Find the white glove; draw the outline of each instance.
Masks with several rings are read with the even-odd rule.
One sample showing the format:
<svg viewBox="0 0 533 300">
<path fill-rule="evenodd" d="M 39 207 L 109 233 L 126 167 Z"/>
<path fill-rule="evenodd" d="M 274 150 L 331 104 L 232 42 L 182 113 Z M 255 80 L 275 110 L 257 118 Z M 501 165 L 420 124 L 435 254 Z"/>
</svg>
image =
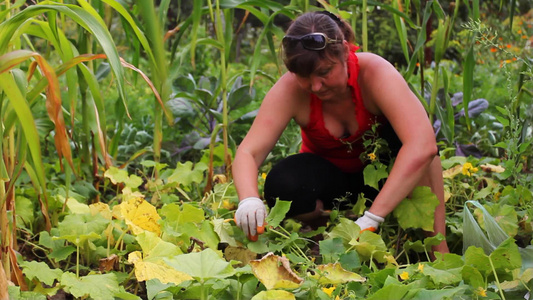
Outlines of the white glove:
<svg viewBox="0 0 533 300">
<path fill-rule="evenodd" d="M 356 220 L 355 223 L 360 226 L 361 231 L 368 230 L 372 231 L 372 232 L 376 231 L 381 223 L 384 222 L 384 218 L 376 215 L 368 211 L 365 211 L 364 215 Z"/>
<path fill-rule="evenodd" d="M 237 226 L 241 227 L 245 234 L 247 234 L 248 238 L 253 241 L 257 240 L 257 227 L 263 227 L 266 216 L 266 209 L 264 204 L 262 200 L 256 197 L 249 197 L 240 201 L 238 208 L 235 215 L 235 219 Z"/>
</svg>

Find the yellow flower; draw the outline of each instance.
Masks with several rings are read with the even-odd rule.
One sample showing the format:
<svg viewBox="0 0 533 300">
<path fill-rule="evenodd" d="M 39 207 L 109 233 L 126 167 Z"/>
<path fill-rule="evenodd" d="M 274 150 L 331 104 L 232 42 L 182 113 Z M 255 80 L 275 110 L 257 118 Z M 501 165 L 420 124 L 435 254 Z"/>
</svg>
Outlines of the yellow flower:
<svg viewBox="0 0 533 300">
<path fill-rule="evenodd" d="M 467 162 L 462 167 L 462 174 L 469 176 L 470 176 L 478 171 L 478 168 L 473 167 L 473 165 L 471 163 Z"/>
<path fill-rule="evenodd" d="M 419 264 L 417 268 L 419 272 L 420 271 L 422 274 L 424 269 L 424 264 Z"/>
<path fill-rule="evenodd" d="M 391 264 L 398 266 L 398 264 L 393 255 L 385 255 L 384 257 L 390 265 Z"/>
<path fill-rule="evenodd" d="M 375 153 L 371 153 L 367 154 L 367 156 L 372 162 L 376 160 L 376 158 L 377 158 Z"/>
<path fill-rule="evenodd" d="M 323 286 L 322 291 L 328 295 L 330 298 L 332 294 L 336 287 L 334 286 L 333 286 L 329 288 L 324 287 Z"/>
<path fill-rule="evenodd" d="M 500 199 L 501 193 L 502 192 L 496 192 L 494 195 L 494 200 L 498 201 Z"/>
<path fill-rule="evenodd" d="M 267 175 L 266 173 L 261 173 L 261 177 L 264 181 L 266 179 Z"/>
<path fill-rule="evenodd" d="M 224 199 L 222 202 L 222 207 L 226 209 L 231 210 L 235 209 L 235 205 L 227 199 Z"/>
<path fill-rule="evenodd" d="M 475 295 L 476 294 L 483 297 L 487 297 L 486 290 L 481 287 L 480 287 L 475 291 Z"/>
<path fill-rule="evenodd" d="M 405 280 L 409 279 L 409 273 L 405 271 L 400 274 L 400 278 L 403 280 Z"/>
</svg>

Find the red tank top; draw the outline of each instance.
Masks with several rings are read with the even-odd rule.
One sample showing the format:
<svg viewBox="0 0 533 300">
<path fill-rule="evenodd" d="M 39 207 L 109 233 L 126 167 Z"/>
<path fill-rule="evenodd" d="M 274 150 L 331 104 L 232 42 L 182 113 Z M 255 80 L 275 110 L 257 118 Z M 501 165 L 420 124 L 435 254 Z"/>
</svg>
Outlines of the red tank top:
<svg viewBox="0 0 533 300">
<path fill-rule="evenodd" d="M 358 124 L 358 129 L 354 134 L 347 138 L 337 138 L 332 136 L 325 126 L 323 116 L 321 100 L 314 94 L 311 95 L 310 110 L 310 119 L 307 127 L 301 127 L 302 141 L 301 153 L 314 153 L 323 157 L 330 161 L 343 171 L 351 173 L 362 171 L 364 165 L 359 157 L 364 151 L 362 135 L 377 121 L 381 121 L 385 118 L 378 117 L 369 112 L 365 107 L 362 98 L 360 88 L 357 82 L 359 71 L 358 59 L 354 52 L 359 48 L 354 46 L 351 50 L 347 61 L 348 75 L 349 73 L 348 85 L 352 87 L 352 100 L 355 104 L 355 109 L 354 113 Z"/>
</svg>

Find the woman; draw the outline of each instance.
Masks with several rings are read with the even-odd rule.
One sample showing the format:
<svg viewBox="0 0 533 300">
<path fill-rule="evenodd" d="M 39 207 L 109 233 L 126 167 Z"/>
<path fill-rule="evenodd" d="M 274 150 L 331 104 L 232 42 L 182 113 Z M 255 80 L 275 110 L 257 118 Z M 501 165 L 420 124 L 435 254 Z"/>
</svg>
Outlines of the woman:
<svg viewBox="0 0 533 300">
<path fill-rule="evenodd" d="M 266 179 L 264 190 L 266 201 L 272 207 L 276 198 L 293 201 L 288 216 L 307 222 L 320 218 L 325 209 L 331 209 L 333 200 L 351 193 L 356 200 L 359 192 L 374 198 L 372 205 L 356 222 L 362 230 L 376 230 L 385 217 L 417 186 L 429 186 L 440 202 L 435 212 L 434 233 L 445 233 L 445 215 L 443 183 L 441 166 L 433 130 L 423 106 L 411 91 L 403 78 L 392 65 L 379 56 L 369 53 L 355 53 L 354 34 L 349 24 L 326 12 L 310 12 L 300 16 L 291 24 L 283 41 L 284 62 L 288 70 L 276 83 L 266 95 L 251 129 L 238 148 L 232 168 L 236 187 L 241 200 L 235 218 L 237 223 L 252 240 L 257 239 L 257 230 L 263 228 L 266 210 L 258 192 L 257 181 L 258 169 L 292 118 L 301 127 L 303 144 L 300 153 L 287 157 L 273 168 Z M 397 155 L 389 176 L 378 194 L 373 196 L 370 190 L 364 187 L 362 172 L 364 165 L 359 158 L 364 149 L 361 136 L 376 122 L 382 124 L 380 134 L 388 136 L 389 144 L 395 144 L 395 135 L 399 138 Z M 448 245 L 444 242 L 433 249 L 440 252 L 448 252 Z"/>
</svg>

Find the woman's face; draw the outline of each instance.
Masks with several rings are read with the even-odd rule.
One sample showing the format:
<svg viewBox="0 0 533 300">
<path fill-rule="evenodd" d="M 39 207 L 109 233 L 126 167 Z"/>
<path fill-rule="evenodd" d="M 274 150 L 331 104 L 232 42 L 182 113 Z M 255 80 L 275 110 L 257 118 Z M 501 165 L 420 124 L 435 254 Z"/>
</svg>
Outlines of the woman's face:
<svg viewBox="0 0 533 300">
<path fill-rule="evenodd" d="M 296 75 L 297 80 L 300 87 L 309 92 L 316 95 L 319 98 L 324 101 L 333 100 L 337 99 L 339 95 L 344 95 L 347 87 L 347 80 L 348 78 L 346 62 L 338 60 L 334 61 L 325 59 L 320 62 L 314 72 L 310 76 L 304 77 Z"/>
</svg>

